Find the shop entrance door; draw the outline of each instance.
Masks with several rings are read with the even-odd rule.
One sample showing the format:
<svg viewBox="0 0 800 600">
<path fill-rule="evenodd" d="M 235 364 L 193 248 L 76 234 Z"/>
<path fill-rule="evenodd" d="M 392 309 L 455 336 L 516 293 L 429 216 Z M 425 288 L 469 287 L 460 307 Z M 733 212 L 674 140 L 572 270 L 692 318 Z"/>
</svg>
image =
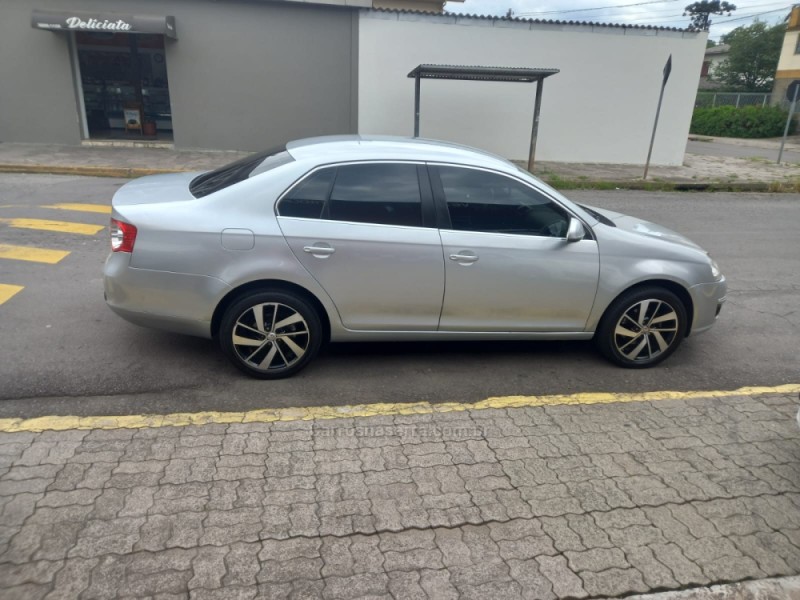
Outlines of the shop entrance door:
<svg viewBox="0 0 800 600">
<path fill-rule="evenodd" d="M 87 128 L 91 139 L 151 139 L 172 140 L 172 117 L 164 48 L 164 36 L 159 34 L 147 34 L 76 32 L 75 36 L 83 94 Z"/>
</svg>

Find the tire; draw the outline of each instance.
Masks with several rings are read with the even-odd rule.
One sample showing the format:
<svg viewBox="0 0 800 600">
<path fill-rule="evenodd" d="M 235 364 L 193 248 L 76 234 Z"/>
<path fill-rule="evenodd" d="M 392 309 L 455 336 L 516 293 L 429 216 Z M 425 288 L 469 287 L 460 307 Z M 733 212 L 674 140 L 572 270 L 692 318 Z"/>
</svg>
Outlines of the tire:
<svg viewBox="0 0 800 600">
<path fill-rule="evenodd" d="M 252 377 L 263 379 L 278 379 L 292 376 L 307 366 L 319 351 L 322 340 L 322 328 L 319 316 L 313 307 L 303 298 L 290 292 L 276 291 L 261 291 L 247 294 L 235 301 L 224 313 L 219 332 L 219 341 L 222 349 L 235 366 Z"/>
<path fill-rule="evenodd" d="M 686 308 L 677 295 L 664 288 L 652 286 L 632 290 L 623 294 L 612 303 L 604 315 L 594 337 L 597 348 L 607 359 L 619 366 L 629 368 L 645 368 L 653 366 L 668 358 L 677 348 L 685 337 L 688 324 Z"/>
</svg>

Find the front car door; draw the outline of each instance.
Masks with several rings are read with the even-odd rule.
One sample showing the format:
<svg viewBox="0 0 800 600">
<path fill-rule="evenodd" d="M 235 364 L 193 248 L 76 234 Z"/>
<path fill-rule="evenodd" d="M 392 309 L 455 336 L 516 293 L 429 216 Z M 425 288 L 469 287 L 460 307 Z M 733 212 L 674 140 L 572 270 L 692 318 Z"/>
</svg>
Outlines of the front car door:
<svg viewBox="0 0 800 600">
<path fill-rule="evenodd" d="M 445 263 L 445 294 L 440 323 L 440 331 L 539 332 L 583 332 L 594 301 L 599 275 L 598 247 L 588 227 L 586 238 L 575 242 L 566 242 L 566 235 L 570 217 L 569 212 L 537 189 L 509 175 L 477 168 L 445 165 L 430 165 L 431 180 L 442 224 L 441 231 Z"/>
<path fill-rule="evenodd" d="M 435 224 L 428 176 L 424 164 L 377 162 L 348 164 L 324 167 L 314 171 L 288 191 L 278 202 L 278 223 L 295 256 L 331 297 L 346 328 L 353 330 L 386 331 L 435 331 L 438 324 L 444 288 L 444 269 L 441 242 Z"/>
</svg>

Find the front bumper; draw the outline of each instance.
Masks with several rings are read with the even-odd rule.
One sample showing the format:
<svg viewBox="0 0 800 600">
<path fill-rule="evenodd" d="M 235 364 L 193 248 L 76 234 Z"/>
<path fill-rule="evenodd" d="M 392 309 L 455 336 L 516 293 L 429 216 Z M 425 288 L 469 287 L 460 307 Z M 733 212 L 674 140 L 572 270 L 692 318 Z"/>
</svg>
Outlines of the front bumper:
<svg viewBox="0 0 800 600">
<path fill-rule="evenodd" d="M 694 316 L 690 333 L 695 334 L 701 333 L 711 328 L 714 324 L 719 315 L 723 305 L 726 300 L 727 288 L 727 284 L 726 280 L 723 276 L 719 281 L 711 283 L 699 284 L 694 286 L 689 289 L 694 305 Z"/>
<path fill-rule="evenodd" d="M 130 254 L 120 252 L 109 254 L 104 267 L 104 294 L 108 306 L 121 317 L 137 325 L 208 338 L 212 337 L 211 322 L 214 310 L 221 298 L 232 288 L 220 279 L 199 275 L 139 269 L 130 266 Z"/>
</svg>

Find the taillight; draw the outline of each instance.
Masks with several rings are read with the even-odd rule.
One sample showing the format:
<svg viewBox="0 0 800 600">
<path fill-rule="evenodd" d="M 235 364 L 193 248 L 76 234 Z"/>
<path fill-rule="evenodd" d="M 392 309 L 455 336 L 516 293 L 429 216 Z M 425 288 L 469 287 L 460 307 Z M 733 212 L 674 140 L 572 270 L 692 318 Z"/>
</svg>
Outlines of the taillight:
<svg viewBox="0 0 800 600">
<path fill-rule="evenodd" d="M 110 223 L 111 245 L 112 252 L 132 252 L 137 234 L 137 229 L 134 225 L 117 220 L 112 218 Z"/>
</svg>

